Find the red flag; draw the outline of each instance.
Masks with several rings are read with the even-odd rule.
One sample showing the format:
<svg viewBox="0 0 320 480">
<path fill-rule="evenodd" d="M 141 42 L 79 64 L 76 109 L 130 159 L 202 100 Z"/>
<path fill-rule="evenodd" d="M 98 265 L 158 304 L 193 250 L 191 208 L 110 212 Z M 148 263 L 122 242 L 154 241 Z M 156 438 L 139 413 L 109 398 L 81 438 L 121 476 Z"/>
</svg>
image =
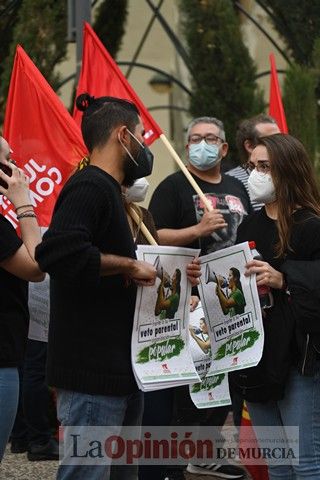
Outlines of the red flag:
<svg viewBox="0 0 320 480">
<path fill-rule="evenodd" d="M 158 138 L 162 133 L 160 128 L 150 114 L 125 77 L 89 24 L 85 22 L 84 29 L 82 67 L 79 81 L 77 89 L 77 95 L 87 92 L 91 95 L 97 96 L 112 96 L 132 101 L 138 107 L 145 129 L 145 142 L 149 145 Z M 73 116 L 79 126 L 81 123 L 82 113 L 75 107 Z"/>
<path fill-rule="evenodd" d="M 13 151 L 12 156 L 20 167 L 24 169 L 30 179 L 30 189 L 32 202 L 35 207 L 39 225 L 48 226 L 50 222 L 53 209 L 56 199 L 63 185 L 74 169 L 76 165 L 86 153 L 80 130 L 67 110 L 53 90 L 25 52 L 21 46 L 17 46 L 6 108 L 3 134 L 9 143 Z M 11 222 L 16 227 L 18 223 L 12 204 L 4 198 L 2 202 L 3 213 Z"/>
<path fill-rule="evenodd" d="M 271 74 L 270 79 L 270 90 L 269 109 L 269 113 L 276 121 L 282 133 L 288 133 L 288 131 L 286 119 L 282 101 L 280 87 L 278 79 L 276 67 L 274 54 L 273 53 L 269 55 L 270 61 Z"/>
<path fill-rule="evenodd" d="M 254 432 L 252 426 L 250 418 L 245 402 L 244 403 L 242 413 L 242 417 L 241 424 L 239 440 L 239 446 L 244 448 L 248 447 L 252 448 L 254 447 L 258 447 Z M 268 470 L 266 465 L 258 465 L 254 464 L 254 459 L 245 459 L 241 458 L 242 462 L 250 474 L 253 480 L 269 480 Z"/>
</svg>

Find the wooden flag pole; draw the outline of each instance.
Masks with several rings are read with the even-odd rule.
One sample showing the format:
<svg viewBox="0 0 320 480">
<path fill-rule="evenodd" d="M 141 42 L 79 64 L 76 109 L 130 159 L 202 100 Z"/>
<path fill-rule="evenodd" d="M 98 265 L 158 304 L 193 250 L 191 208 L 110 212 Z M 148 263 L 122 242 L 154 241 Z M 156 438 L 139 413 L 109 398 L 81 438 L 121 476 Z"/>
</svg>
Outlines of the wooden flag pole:
<svg viewBox="0 0 320 480">
<path fill-rule="evenodd" d="M 154 238 L 149 231 L 146 226 L 141 220 L 141 219 L 134 209 L 131 206 L 130 209 L 129 213 L 132 219 L 137 225 L 139 228 L 140 226 L 141 231 L 151 246 L 152 245 L 157 245 L 157 243 Z"/>
<path fill-rule="evenodd" d="M 213 209 L 212 205 L 202 191 L 199 186 L 190 173 L 168 140 L 163 133 L 160 136 L 160 138 L 168 150 L 171 155 L 178 165 L 186 177 L 189 182 L 192 186 L 201 199 L 205 206 L 208 211 L 212 211 Z"/>
</svg>

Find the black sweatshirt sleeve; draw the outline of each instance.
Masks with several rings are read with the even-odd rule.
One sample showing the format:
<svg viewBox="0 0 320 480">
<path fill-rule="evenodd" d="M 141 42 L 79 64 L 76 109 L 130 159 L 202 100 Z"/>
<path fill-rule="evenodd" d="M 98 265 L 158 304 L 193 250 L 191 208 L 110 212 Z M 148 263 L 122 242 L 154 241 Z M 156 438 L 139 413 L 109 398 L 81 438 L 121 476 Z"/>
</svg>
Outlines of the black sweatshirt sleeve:
<svg viewBox="0 0 320 480">
<path fill-rule="evenodd" d="M 110 222 L 111 204 L 107 191 L 93 182 L 83 180 L 82 182 L 75 182 L 70 184 L 63 189 L 56 205 L 51 224 L 44 236 L 41 244 L 36 248 L 36 258 L 42 270 L 49 273 L 53 279 L 58 278 L 67 283 L 79 283 L 93 286 L 100 282 L 100 272 L 101 254 L 97 246 L 93 245 L 92 240 L 93 235 L 99 228 L 105 230 Z"/>
</svg>

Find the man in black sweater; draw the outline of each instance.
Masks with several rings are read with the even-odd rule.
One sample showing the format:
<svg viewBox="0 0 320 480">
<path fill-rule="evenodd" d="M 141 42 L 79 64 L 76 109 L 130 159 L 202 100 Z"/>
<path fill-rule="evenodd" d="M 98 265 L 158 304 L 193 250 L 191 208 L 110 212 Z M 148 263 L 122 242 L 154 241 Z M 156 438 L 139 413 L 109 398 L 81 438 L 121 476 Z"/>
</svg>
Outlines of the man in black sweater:
<svg viewBox="0 0 320 480">
<path fill-rule="evenodd" d="M 156 271 L 152 265 L 135 259 L 135 249 L 122 200 L 121 185 L 130 186 L 136 178 L 149 175 L 152 169 L 152 154 L 143 143 L 143 127 L 136 107 L 129 102 L 111 97 L 93 98 L 86 94 L 79 97 L 77 103 L 84 112 L 82 123 L 82 134 L 90 155 L 90 165 L 74 174 L 64 186 L 55 207 L 51 224 L 36 252 L 36 257 L 42 269 L 51 275 L 51 304 L 47 371 L 48 383 L 58 389 L 58 417 L 64 429 L 66 443 L 71 434 L 70 426 L 140 425 L 142 413 L 142 394 L 138 390 L 131 366 L 131 338 L 137 285 L 150 286 L 155 283 Z M 79 465 L 83 458 L 75 459 L 77 464 L 68 465 L 66 459 L 70 451 L 65 451 L 65 461 L 59 468 L 57 476 L 59 480 L 82 478 L 93 480 L 110 478 L 110 467 L 101 465 L 87 466 Z M 135 467 L 113 467 L 111 469 L 111 479 L 136 479 Z M 65 446 L 74 452 L 75 444 Z M 113 428 L 113 433 L 120 433 Z"/>
</svg>

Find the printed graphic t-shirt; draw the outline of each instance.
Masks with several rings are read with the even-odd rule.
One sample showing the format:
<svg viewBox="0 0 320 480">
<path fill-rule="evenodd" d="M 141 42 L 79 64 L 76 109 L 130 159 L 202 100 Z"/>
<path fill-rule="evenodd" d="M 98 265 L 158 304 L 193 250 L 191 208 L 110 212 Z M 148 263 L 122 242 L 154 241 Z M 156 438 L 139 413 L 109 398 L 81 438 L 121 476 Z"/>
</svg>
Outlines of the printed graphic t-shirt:
<svg viewBox="0 0 320 480">
<path fill-rule="evenodd" d="M 209 236 L 201 238 L 186 246 L 192 248 L 201 248 L 202 255 L 225 248 L 234 244 L 236 239 L 237 229 L 246 214 L 251 213 L 251 207 L 249 197 L 242 183 L 235 178 L 222 174 L 221 182 L 217 184 L 206 182 L 195 176 L 194 177 L 199 186 L 211 203 L 213 207 L 220 210 L 228 226 L 215 231 Z M 180 229 L 192 226 L 200 222 L 205 210 L 203 203 L 190 184 L 182 172 L 177 172 L 169 176 L 159 184 L 152 197 L 149 208 L 153 216 L 157 229 Z"/>
</svg>

